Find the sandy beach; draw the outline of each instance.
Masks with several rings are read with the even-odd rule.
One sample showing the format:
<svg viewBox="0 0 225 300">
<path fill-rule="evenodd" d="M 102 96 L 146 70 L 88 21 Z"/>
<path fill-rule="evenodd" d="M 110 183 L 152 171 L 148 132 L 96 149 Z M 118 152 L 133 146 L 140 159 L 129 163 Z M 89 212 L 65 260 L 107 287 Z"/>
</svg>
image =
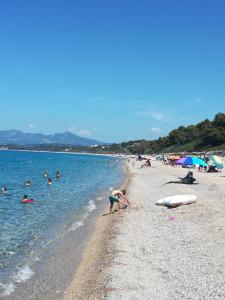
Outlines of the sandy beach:
<svg viewBox="0 0 225 300">
<path fill-rule="evenodd" d="M 127 188 L 132 206 L 125 211 L 116 212 L 99 218 L 94 232 L 83 255 L 81 263 L 70 286 L 65 293 L 64 300 L 75 299 L 161 299 L 225 299 L 225 230 L 224 226 L 225 208 L 225 186 L 224 182 L 225 178 L 223 173 L 202 173 L 194 170 L 194 176 L 199 184 L 188 185 L 182 184 L 165 184 L 169 181 L 176 181 L 178 177 L 183 177 L 189 170 L 178 167 L 165 166 L 158 162 L 152 162 L 152 168 L 139 168 L 141 163 L 135 162 L 134 167 L 129 163 L 129 182 Z M 155 205 L 156 201 L 161 198 L 180 194 L 193 194 L 197 196 L 197 203 L 172 209 Z"/>
</svg>

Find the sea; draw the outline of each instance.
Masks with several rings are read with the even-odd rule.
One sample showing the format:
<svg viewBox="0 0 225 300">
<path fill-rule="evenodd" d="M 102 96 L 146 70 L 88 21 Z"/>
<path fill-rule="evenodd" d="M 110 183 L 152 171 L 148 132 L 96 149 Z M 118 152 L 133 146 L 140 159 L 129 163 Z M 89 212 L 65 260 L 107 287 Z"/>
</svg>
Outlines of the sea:
<svg viewBox="0 0 225 300">
<path fill-rule="evenodd" d="M 35 277 L 35 265 L 43 260 L 54 243 L 64 238 L 65 233 L 76 235 L 80 227 L 85 227 L 92 214 L 97 211 L 99 206 L 106 208 L 108 201 L 107 194 L 114 188 L 118 188 L 124 180 L 125 176 L 123 169 L 123 159 L 117 157 L 67 153 L 20 151 L 0 150 L 0 298 L 14 294 L 19 285 Z M 34 201 L 25 204 L 21 201 L 25 195 Z M 52 179 L 52 184 L 48 186 L 48 178 Z M 24 185 L 28 181 L 32 181 L 30 186 Z M 56 174 L 58 170 L 61 176 L 57 179 Z M 49 178 L 43 176 L 46 170 Z M 7 191 L 2 191 L 5 186 Z"/>
</svg>

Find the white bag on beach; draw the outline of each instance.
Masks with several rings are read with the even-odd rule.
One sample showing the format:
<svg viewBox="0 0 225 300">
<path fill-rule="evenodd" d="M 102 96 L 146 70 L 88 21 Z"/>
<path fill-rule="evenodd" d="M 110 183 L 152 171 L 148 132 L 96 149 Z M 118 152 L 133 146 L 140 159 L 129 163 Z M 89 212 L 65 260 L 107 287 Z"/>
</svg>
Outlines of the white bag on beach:
<svg viewBox="0 0 225 300">
<path fill-rule="evenodd" d="M 182 205 L 187 205 L 196 202 L 197 196 L 189 194 L 185 194 L 187 195 L 177 195 L 171 196 L 161 199 L 156 202 L 156 205 L 160 205 L 170 207 L 176 207 Z"/>
</svg>

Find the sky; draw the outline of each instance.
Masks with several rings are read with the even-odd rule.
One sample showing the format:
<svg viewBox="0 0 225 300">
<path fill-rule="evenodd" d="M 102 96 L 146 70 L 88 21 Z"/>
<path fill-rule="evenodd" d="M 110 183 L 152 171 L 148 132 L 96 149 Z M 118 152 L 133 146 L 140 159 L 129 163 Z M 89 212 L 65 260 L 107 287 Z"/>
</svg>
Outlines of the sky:
<svg viewBox="0 0 225 300">
<path fill-rule="evenodd" d="M 40 0 L 36 1 L 24 0 L 0 0 L 0 101 L 1 107 L 0 130 L 16 129 L 27 132 L 51 134 L 58 132 L 70 131 L 78 135 L 106 142 L 119 142 L 140 139 L 152 140 L 166 135 L 173 129 L 181 125 L 185 126 L 197 123 L 207 118 L 212 120 L 217 112 L 225 112 L 225 0 L 65 0 Z"/>
</svg>

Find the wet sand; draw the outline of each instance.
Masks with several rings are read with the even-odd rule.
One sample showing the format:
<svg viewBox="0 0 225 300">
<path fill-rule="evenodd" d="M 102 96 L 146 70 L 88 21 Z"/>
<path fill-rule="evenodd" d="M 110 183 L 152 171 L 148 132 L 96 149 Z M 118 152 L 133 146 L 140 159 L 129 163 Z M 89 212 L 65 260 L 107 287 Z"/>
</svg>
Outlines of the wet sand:
<svg viewBox="0 0 225 300">
<path fill-rule="evenodd" d="M 129 197 L 133 205 L 125 211 L 102 217 L 97 222 L 95 231 L 90 240 L 83 255 L 82 261 L 74 278 L 66 292 L 64 300 L 73 299 L 161 299 L 225 299 L 225 229 L 224 225 L 225 215 L 225 178 L 223 173 L 201 173 L 194 170 L 194 175 L 199 184 L 188 185 L 180 184 L 165 184 L 169 181 L 176 181 L 178 177 L 183 177 L 189 170 L 177 167 L 165 166 L 158 162 L 152 162 L 152 168 L 139 168 L 140 164 L 136 162 L 134 166 L 128 165 L 131 173 L 128 189 Z M 179 207 L 174 209 L 170 209 L 154 205 L 159 198 L 178 194 L 193 194 L 197 196 L 197 202 L 193 204 Z"/>
<path fill-rule="evenodd" d="M 114 259 L 115 249 L 110 242 L 116 238 L 116 233 L 114 229 L 124 216 L 124 211 L 115 211 L 111 214 L 108 213 L 108 206 L 104 214 L 100 217 L 96 223 L 94 232 L 89 241 L 83 253 L 81 262 L 78 269 L 76 270 L 74 278 L 67 290 L 65 292 L 64 300 L 81 299 L 105 299 L 107 295 L 108 269 Z M 124 172 L 128 175 L 122 187 L 120 188 L 128 188 L 132 176 L 129 170 L 128 166 L 124 166 Z"/>
<path fill-rule="evenodd" d="M 79 266 L 83 253 L 89 240 L 94 232 L 95 224 L 99 217 L 106 209 L 106 194 L 102 200 L 96 203 L 97 209 L 93 211 L 85 221 L 85 226 L 82 226 L 73 231 L 68 230 L 69 227 L 63 231 L 58 235 L 56 240 L 45 249 L 42 249 L 42 259 L 31 266 L 32 271 L 34 271 L 34 275 L 30 279 L 15 285 L 15 291 L 10 295 L 2 298 L 8 300 L 41 300 L 45 299 L 52 300 L 58 300 L 62 299 L 66 292 L 68 285 L 72 280 L 76 271 Z"/>
</svg>

